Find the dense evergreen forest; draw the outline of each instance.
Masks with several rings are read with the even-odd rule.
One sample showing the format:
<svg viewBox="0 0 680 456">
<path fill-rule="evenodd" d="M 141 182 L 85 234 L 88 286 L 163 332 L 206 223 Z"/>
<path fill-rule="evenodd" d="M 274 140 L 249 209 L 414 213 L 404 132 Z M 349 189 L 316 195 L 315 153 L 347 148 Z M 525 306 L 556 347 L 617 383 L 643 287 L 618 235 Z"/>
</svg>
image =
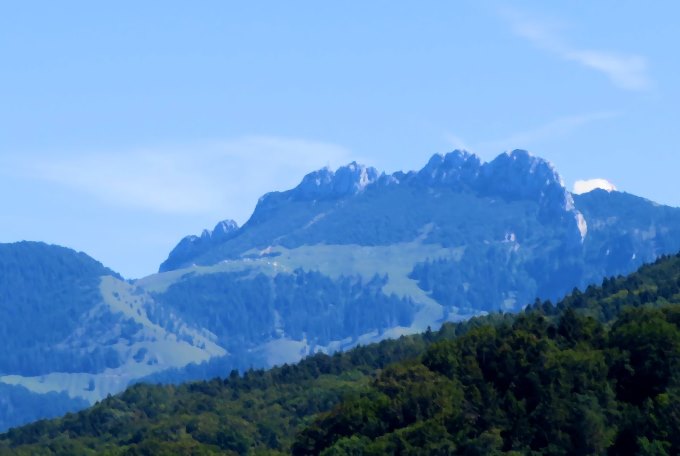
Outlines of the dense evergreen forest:
<svg viewBox="0 0 680 456">
<path fill-rule="evenodd" d="M 91 308 L 93 302 L 100 300 L 98 288 L 101 275 L 119 276 L 88 256 L 65 248 L 34 242 L 21 242 L 14 244 L 0 244 L 0 326 L 0 338 L 3 342 L 3 348 L 0 352 L 0 374 L 39 375 L 55 371 L 71 371 L 90 372 L 107 367 L 115 366 L 118 362 L 117 356 L 111 350 L 103 348 L 94 353 L 85 354 L 55 350 L 54 347 L 72 333 L 77 326 L 79 317 Z"/>
<path fill-rule="evenodd" d="M 519 315 L 494 314 L 458 324 L 445 324 L 440 330 L 357 348 L 342 354 L 312 356 L 295 365 L 227 374 L 225 378 L 174 386 L 137 385 L 82 412 L 12 430 L 0 436 L 0 454 L 244 454 L 400 455 L 587 454 L 623 454 L 672 455 L 680 452 L 680 256 L 664 258 L 627 277 L 606 279 L 601 286 L 575 292 L 557 304 L 537 301 Z"/>
<path fill-rule="evenodd" d="M 248 271 L 199 275 L 188 274 L 163 292 L 154 294 L 154 298 L 161 304 L 156 310 L 180 316 L 184 321 L 209 330 L 217 336 L 219 343 L 231 352 L 248 348 L 276 336 L 277 331 L 284 331 L 290 337 L 297 340 L 307 339 L 311 345 L 325 345 L 331 341 L 358 336 L 376 329 L 383 330 L 398 325 L 409 326 L 417 307 L 410 299 L 384 294 L 383 289 L 389 277 L 376 275 L 369 280 L 362 280 L 361 276 L 332 279 L 318 272 L 297 269 L 288 274 L 281 273 L 271 277 L 261 273 L 253 275 Z M 153 319 L 167 325 L 165 315 L 152 315 Z"/>
</svg>

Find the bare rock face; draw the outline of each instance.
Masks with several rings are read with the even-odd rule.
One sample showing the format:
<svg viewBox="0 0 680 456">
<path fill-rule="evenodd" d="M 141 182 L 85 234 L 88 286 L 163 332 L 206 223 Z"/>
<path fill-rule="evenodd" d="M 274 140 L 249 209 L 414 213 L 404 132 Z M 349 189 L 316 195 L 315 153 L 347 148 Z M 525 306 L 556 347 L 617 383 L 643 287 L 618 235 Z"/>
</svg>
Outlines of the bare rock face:
<svg viewBox="0 0 680 456">
<path fill-rule="evenodd" d="M 415 180 L 422 184 L 429 185 L 442 185 L 459 189 L 469 189 L 474 188 L 479 178 L 482 167 L 482 162 L 478 156 L 464 151 L 457 150 L 444 155 L 437 154 L 432 157 L 424 168 L 417 173 Z"/>
<path fill-rule="evenodd" d="M 353 162 L 345 166 L 341 167 L 335 171 L 325 168 L 311 173 L 305 176 L 302 181 L 296 188 L 291 191 L 293 198 L 303 200 L 326 199 L 340 198 L 357 194 L 362 191 L 369 185 L 373 183 L 378 179 L 379 175 L 375 168 L 367 167 Z"/>
</svg>

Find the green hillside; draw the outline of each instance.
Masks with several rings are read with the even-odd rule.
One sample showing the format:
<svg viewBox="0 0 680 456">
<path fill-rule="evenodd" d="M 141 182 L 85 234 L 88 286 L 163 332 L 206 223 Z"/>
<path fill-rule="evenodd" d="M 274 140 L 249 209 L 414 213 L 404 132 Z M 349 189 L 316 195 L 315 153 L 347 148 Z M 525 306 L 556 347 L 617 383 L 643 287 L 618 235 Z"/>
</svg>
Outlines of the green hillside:
<svg viewBox="0 0 680 456">
<path fill-rule="evenodd" d="M 173 386 L 137 385 L 82 412 L 56 420 L 35 423 L 0 436 L 0 454 L 323 454 L 327 455 L 396 454 L 678 454 L 680 450 L 680 262 L 680 256 L 664 258 L 629 276 L 605 280 L 601 286 L 574 293 L 560 303 L 537 302 L 520 315 L 495 314 L 458 324 L 445 324 L 441 330 L 358 348 L 340 355 L 314 355 L 297 364 L 265 371 L 233 372 L 224 379 Z"/>
</svg>

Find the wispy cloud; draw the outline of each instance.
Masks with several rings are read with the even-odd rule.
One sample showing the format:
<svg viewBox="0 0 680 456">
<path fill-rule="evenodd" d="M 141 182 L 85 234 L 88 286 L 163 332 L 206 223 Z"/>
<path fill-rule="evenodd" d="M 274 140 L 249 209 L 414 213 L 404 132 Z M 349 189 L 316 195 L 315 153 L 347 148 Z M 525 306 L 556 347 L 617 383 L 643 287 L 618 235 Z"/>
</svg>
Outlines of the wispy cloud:
<svg viewBox="0 0 680 456">
<path fill-rule="evenodd" d="M 647 62 L 643 57 L 634 55 L 620 55 L 603 52 L 595 50 L 572 50 L 564 54 L 565 58 L 575 61 L 583 65 L 605 73 L 615 85 L 624 89 L 633 90 L 641 90 L 648 89 L 651 85 L 647 72 Z"/>
<path fill-rule="evenodd" d="M 450 133 L 445 133 L 444 138 L 448 145 L 454 149 L 465 150 L 471 150 L 466 141 L 463 140 L 460 136 Z"/>
<path fill-rule="evenodd" d="M 560 139 L 579 128 L 592 123 L 617 117 L 622 114 L 616 111 L 601 111 L 560 117 L 530 129 L 514 133 L 504 138 L 480 142 L 474 145 L 472 150 L 486 155 L 499 153 L 503 151 L 521 148 L 531 149 L 535 145 L 542 142 Z"/>
<path fill-rule="evenodd" d="M 584 49 L 571 46 L 564 41 L 559 34 L 560 25 L 544 20 L 540 21 L 515 11 L 506 9 L 501 12 L 502 16 L 509 22 L 514 33 L 528 40 L 537 47 L 556 55 L 565 60 L 575 62 L 583 66 L 599 72 L 608 77 L 613 84 L 620 88 L 628 90 L 648 90 L 652 84 L 648 72 L 648 62 L 643 56 L 592 49 Z"/>
<path fill-rule="evenodd" d="M 598 112 L 581 114 L 560 117 L 531 129 L 515 133 L 506 137 L 501 139 L 483 142 L 477 146 L 483 149 L 491 149 L 504 150 L 512 148 L 520 148 L 527 147 L 539 142 L 561 138 L 579 127 L 598 121 L 613 118 L 621 115 L 617 112 L 611 111 Z"/>
<path fill-rule="evenodd" d="M 297 139 L 273 137 L 247 137 L 234 140 L 192 144 L 183 146 L 145 148 L 99 152 L 41 155 L 29 155 L 20 161 L 5 165 L 27 178 L 65 186 L 121 207 L 173 214 L 212 214 L 216 217 L 232 217 L 243 222 L 250 214 L 257 199 L 266 191 L 287 189 L 297 184 L 302 176 L 313 169 L 329 165 L 338 166 L 350 160 L 351 154 L 347 149 L 333 144 Z"/>
</svg>

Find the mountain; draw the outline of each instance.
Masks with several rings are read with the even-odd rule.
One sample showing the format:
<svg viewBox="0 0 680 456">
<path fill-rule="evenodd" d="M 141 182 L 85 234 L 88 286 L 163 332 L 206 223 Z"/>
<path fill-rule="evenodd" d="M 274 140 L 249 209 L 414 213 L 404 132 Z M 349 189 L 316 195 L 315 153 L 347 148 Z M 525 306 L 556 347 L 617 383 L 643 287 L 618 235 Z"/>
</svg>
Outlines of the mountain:
<svg viewBox="0 0 680 456">
<path fill-rule="evenodd" d="M 628 273 L 663 254 L 680 251 L 680 211 L 622 192 L 597 190 L 572 196 L 551 164 L 520 149 L 485 162 L 473 154 L 462 151 L 433 156 L 422 170 L 388 175 L 354 162 L 335 171 L 326 168 L 306 175 L 298 186 L 288 191 L 268 193 L 260 199 L 251 218 L 239 229 L 232 223 L 228 234 L 214 241 L 209 232 L 182 240 L 156 274 L 135 282 L 157 301 L 189 323 L 208 329 L 230 353 L 248 351 L 262 366 L 290 362 L 315 351 L 330 352 L 359 344 L 416 332 L 490 311 L 517 311 L 538 297 L 555 301 L 576 287 L 583 288 L 608 276 Z"/>
<path fill-rule="evenodd" d="M 228 239 L 208 251 L 186 259 L 182 265 L 213 265 L 227 259 L 237 259 L 251 250 L 280 246 L 290 249 L 314 244 L 381 246 L 410 242 L 419 237 L 428 244 L 464 244 L 473 233 L 461 232 L 461 227 L 489 218 L 485 225 L 511 222 L 507 219 L 524 215 L 520 210 L 530 210 L 532 217 L 547 223 L 567 221 L 566 228 L 573 242 L 582 236 L 577 212 L 573 207 L 573 199 L 563 186 L 558 175 L 549 163 L 522 151 L 501 155 L 490 163 L 482 163 L 477 156 L 457 151 L 443 156 L 435 155 L 421 171 L 379 176 L 376 170 L 352 163 L 333 172 L 326 169 L 308 174 L 297 187 L 289 191 L 269 193 L 260 199 L 250 220 Z M 481 231 L 477 239 L 494 241 L 483 238 L 497 233 Z M 494 215 L 496 206 L 507 209 L 508 214 Z M 171 270 L 166 261 L 161 267 L 161 273 Z M 178 263 L 171 254 L 171 263 Z"/>
<path fill-rule="evenodd" d="M 465 151 L 433 156 L 421 170 L 386 174 L 353 162 L 334 171 L 326 168 L 309 174 L 292 190 L 268 193 L 260 199 L 251 218 L 241 227 L 227 219 L 199 236 L 185 236 L 156 273 L 135 281 L 126 281 L 91 258 L 68 249 L 37 243 L 0 244 L 0 331 L 7 348 L 0 356 L 0 386 L 15 386 L 11 410 L 17 411 L 20 399 L 35 405 L 34 395 L 53 393 L 64 400 L 64 412 L 76 404 L 95 403 L 135 382 L 178 382 L 223 376 L 230 371 L 290 363 L 317 352 L 329 353 L 439 327 L 443 323 L 499 311 L 518 311 L 537 298 L 555 301 L 577 287 L 582 289 L 609 276 L 627 273 L 663 254 L 680 251 L 680 211 L 622 192 L 597 190 L 574 196 L 565 189 L 556 170 L 547 162 L 524 151 L 506 153 L 487 163 Z M 11 427 L 29 418 L 0 407 L 0 421 Z M 47 410 L 30 416 L 46 417 L 58 412 Z"/>
<path fill-rule="evenodd" d="M 605 279 L 601 286 L 575 292 L 556 305 L 541 300 L 518 314 L 493 314 L 464 322 L 444 324 L 440 330 L 364 346 L 332 355 L 316 354 L 295 365 L 286 365 L 266 371 L 252 369 L 241 375 L 235 370 L 226 378 L 174 386 L 137 385 L 82 412 L 20 428 L 0 436 L 0 454 L 242 454 L 346 455 L 435 454 L 465 455 L 510 454 L 563 455 L 574 454 L 678 454 L 680 450 L 680 376 L 680 255 L 664 258 L 627 277 Z"/>
</svg>

